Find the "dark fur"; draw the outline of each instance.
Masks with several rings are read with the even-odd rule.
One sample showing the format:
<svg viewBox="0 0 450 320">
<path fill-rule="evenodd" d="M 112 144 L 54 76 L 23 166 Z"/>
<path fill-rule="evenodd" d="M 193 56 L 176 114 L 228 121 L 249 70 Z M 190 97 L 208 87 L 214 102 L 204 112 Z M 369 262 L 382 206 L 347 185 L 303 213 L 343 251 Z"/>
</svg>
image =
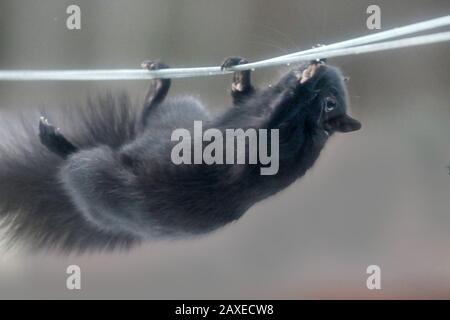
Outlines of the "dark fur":
<svg viewBox="0 0 450 320">
<path fill-rule="evenodd" d="M 155 93 L 149 95 L 144 109 L 132 106 L 126 98 L 109 96 L 85 107 L 46 111 L 49 120 L 62 128 L 60 133 L 50 125 L 41 127 L 39 137 L 37 123 L 39 113 L 28 111 L 22 119 L 8 117 L 3 125 L 0 146 L 0 212 L 12 243 L 22 241 L 36 249 L 57 249 L 65 252 L 122 248 L 127 248 L 149 238 L 177 238 L 207 233 L 241 217 L 253 204 L 278 192 L 303 175 L 315 162 L 328 138 L 324 128 L 331 134 L 335 131 L 351 131 L 359 129 L 358 124 L 346 115 L 346 94 L 341 74 L 334 68 L 322 65 L 312 78 L 301 85 L 293 71 L 283 77 L 277 85 L 258 92 L 251 86 L 248 73 L 235 75 L 235 81 L 244 81 L 244 92 L 233 92 L 235 106 L 216 119 L 210 119 L 201 103 L 189 96 L 163 100 L 171 81 L 158 79 L 151 83 Z M 194 120 L 204 120 L 204 131 L 209 127 L 222 129 L 243 128 L 275 128 L 280 130 L 280 166 L 278 174 L 273 176 L 260 176 L 259 165 L 175 165 L 170 160 L 171 149 L 175 143 L 170 141 L 172 131 L 177 128 L 192 128 Z M 323 109 L 330 94 L 337 98 L 338 105 L 334 113 L 325 116 Z"/>
</svg>

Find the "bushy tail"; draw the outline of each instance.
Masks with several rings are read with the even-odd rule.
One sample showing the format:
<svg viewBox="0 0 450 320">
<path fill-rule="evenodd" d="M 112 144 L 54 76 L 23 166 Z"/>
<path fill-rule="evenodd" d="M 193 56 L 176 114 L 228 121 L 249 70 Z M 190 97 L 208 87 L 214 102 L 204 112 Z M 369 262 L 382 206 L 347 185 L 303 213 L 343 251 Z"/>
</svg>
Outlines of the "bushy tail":
<svg viewBox="0 0 450 320">
<path fill-rule="evenodd" d="M 60 250 L 67 252 L 75 251 L 80 252 L 84 251 L 120 248 L 127 248 L 140 240 L 129 235 L 111 234 L 97 229 L 86 222 L 77 211 L 62 188 L 58 178 L 59 168 L 64 164 L 64 160 L 53 154 L 41 145 L 38 136 L 38 123 L 41 115 L 46 116 L 52 123 L 61 128 L 62 133 L 74 144 L 83 149 L 105 144 L 113 148 L 117 148 L 134 137 L 138 128 L 140 108 L 133 107 L 126 96 L 115 97 L 108 95 L 93 103 L 91 99 L 85 107 L 48 108 L 22 111 L 21 113 L 0 111 L 0 223 L 10 245 L 22 244 L 33 249 Z"/>
</svg>

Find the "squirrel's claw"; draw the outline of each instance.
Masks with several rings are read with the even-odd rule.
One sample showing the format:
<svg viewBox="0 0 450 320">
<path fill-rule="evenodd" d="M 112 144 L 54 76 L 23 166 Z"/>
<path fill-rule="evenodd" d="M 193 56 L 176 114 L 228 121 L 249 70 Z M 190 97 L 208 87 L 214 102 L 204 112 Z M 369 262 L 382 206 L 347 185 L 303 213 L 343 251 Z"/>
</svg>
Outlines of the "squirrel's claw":
<svg viewBox="0 0 450 320">
<path fill-rule="evenodd" d="M 159 60 L 146 60 L 141 63 L 141 67 L 148 70 L 155 70 L 166 69 L 170 67 Z"/>
<path fill-rule="evenodd" d="M 42 116 L 40 117 L 39 126 L 39 130 L 41 135 L 44 134 L 56 133 L 60 130 L 59 129 L 54 127 L 49 121 L 48 119 Z"/>
<path fill-rule="evenodd" d="M 226 59 L 225 60 L 221 65 L 221 70 L 225 70 L 232 67 L 239 65 L 245 64 L 249 63 L 247 62 L 249 61 L 241 57 L 230 57 Z"/>
<path fill-rule="evenodd" d="M 325 64 L 327 63 L 327 59 L 325 58 L 321 59 L 317 59 L 310 61 L 310 64 Z M 326 45 L 321 44 L 317 44 L 312 47 L 312 48 L 325 47 Z"/>
</svg>

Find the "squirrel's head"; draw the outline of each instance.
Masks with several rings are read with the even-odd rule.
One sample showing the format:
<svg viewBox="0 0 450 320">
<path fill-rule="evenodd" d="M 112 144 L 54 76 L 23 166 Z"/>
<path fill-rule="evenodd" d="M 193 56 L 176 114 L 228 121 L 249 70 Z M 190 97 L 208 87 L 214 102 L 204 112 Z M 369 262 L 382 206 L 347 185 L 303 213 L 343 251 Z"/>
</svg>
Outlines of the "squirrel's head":
<svg viewBox="0 0 450 320">
<path fill-rule="evenodd" d="M 310 112 L 313 122 L 317 125 L 317 129 L 323 131 L 328 137 L 337 132 L 350 132 L 359 130 L 362 124 L 357 120 L 351 117 L 348 113 L 348 102 L 346 86 L 344 77 L 338 69 L 321 63 L 313 63 L 301 71 L 301 83 L 308 86 L 311 93 L 309 104 L 311 108 Z"/>
</svg>

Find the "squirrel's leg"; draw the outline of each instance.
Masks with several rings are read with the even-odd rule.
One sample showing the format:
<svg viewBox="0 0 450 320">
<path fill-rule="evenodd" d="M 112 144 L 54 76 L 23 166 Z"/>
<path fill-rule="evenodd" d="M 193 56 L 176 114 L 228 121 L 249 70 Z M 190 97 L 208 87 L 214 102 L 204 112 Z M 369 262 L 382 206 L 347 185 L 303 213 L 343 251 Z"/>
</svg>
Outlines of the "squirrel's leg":
<svg viewBox="0 0 450 320">
<path fill-rule="evenodd" d="M 62 157 L 62 158 L 66 158 L 70 155 L 78 151 L 78 148 L 76 147 L 63 136 L 58 128 L 54 127 L 45 117 L 41 117 L 39 124 L 39 136 L 41 143 L 45 146 L 52 152 Z"/>
<path fill-rule="evenodd" d="M 59 176 L 66 194 L 71 198 L 71 202 L 76 206 L 83 218 L 97 228 L 106 232 L 129 234 L 136 236 L 145 235 L 148 226 L 145 222 L 143 202 L 144 194 L 141 193 L 138 178 L 129 167 L 123 164 L 118 153 L 106 145 L 102 145 L 91 149 L 81 150 L 68 159 L 61 169 Z"/>
<path fill-rule="evenodd" d="M 238 71 L 234 73 L 233 78 L 231 93 L 234 105 L 237 105 L 243 102 L 248 98 L 255 92 L 255 88 L 251 85 L 251 72 L 249 69 L 244 71 Z M 221 67 L 223 70 L 234 66 L 249 63 L 246 59 L 239 57 L 229 57 L 222 63 Z"/>
<path fill-rule="evenodd" d="M 152 79 L 150 83 L 150 87 L 148 91 L 145 99 L 144 108 L 142 116 L 142 122 L 145 127 L 147 120 L 150 115 L 153 109 L 164 100 L 168 92 L 171 85 L 171 79 Z M 140 65 L 144 68 L 151 70 L 167 69 L 169 66 L 157 60 L 146 60 Z"/>
</svg>

